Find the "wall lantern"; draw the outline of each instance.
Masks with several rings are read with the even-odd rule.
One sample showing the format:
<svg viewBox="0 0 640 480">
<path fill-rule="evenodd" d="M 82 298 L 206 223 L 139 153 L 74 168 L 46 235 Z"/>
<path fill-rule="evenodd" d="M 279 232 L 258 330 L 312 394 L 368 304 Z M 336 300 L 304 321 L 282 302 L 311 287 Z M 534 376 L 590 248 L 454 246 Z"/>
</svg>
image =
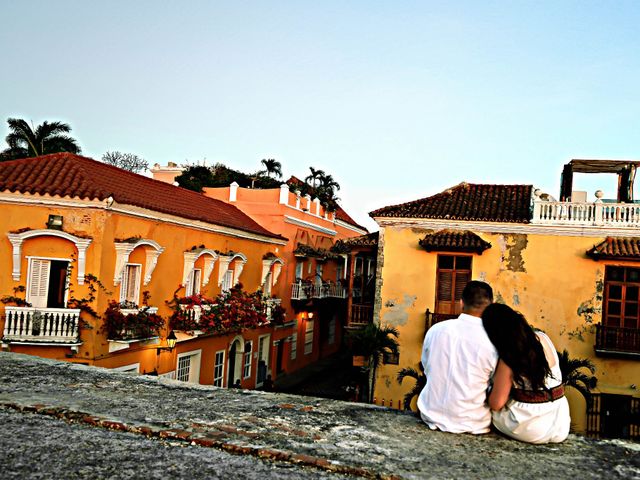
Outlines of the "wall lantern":
<svg viewBox="0 0 640 480">
<path fill-rule="evenodd" d="M 177 338 L 173 330 L 172 329 L 166 339 L 167 345 L 166 347 L 158 347 L 156 351 L 157 355 L 160 355 L 161 350 L 166 350 L 170 352 L 174 349 L 177 342 Z"/>
<path fill-rule="evenodd" d="M 308 312 L 308 317 L 309 319 L 313 319 L 314 317 L 314 313 L 312 312 Z"/>
<path fill-rule="evenodd" d="M 48 229 L 58 230 L 62 230 L 63 222 L 63 216 L 59 215 L 49 215 L 48 219 L 47 224 L 46 223 Z"/>
</svg>

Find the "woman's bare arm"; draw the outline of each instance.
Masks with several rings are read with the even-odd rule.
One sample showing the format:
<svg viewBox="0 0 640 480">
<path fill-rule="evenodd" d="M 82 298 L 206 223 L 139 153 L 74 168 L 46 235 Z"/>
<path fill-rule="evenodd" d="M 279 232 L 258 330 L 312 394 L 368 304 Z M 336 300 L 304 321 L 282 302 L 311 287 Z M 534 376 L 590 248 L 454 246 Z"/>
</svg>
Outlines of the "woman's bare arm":
<svg viewBox="0 0 640 480">
<path fill-rule="evenodd" d="M 488 401 L 489 407 L 493 410 L 497 411 L 504 407 L 508 400 L 513 383 L 513 373 L 510 367 L 505 364 L 502 360 L 499 360 L 493 379 L 493 387 L 489 396 Z"/>
</svg>

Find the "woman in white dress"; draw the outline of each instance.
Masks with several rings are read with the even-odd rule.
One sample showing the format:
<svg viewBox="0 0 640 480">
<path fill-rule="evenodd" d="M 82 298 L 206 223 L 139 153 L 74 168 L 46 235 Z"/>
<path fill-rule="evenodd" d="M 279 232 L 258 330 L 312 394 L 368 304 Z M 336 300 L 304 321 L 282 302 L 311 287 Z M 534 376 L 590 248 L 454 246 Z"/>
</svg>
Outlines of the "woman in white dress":
<svg viewBox="0 0 640 480">
<path fill-rule="evenodd" d="M 567 438 L 570 426 L 569 406 L 565 397 L 558 357 L 554 346 L 548 336 L 541 332 L 535 332 L 520 313 L 503 304 L 492 304 L 486 308 L 482 316 L 484 328 L 498 352 L 500 358 L 494 374 L 492 389 L 488 397 L 488 402 L 492 412 L 493 425 L 501 432 L 520 441 L 532 443 L 559 443 Z"/>
</svg>

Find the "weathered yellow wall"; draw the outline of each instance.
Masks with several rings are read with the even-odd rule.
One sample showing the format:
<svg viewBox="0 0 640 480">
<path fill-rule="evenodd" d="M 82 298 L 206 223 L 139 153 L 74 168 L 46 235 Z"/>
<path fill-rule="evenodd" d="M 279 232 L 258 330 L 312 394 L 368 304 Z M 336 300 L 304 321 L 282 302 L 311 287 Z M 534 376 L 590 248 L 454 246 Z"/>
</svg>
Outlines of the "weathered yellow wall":
<svg viewBox="0 0 640 480">
<path fill-rule="evenodd" d="M 482 254 L 473 256 L 472 278 L 487 281 L 493 288 L 496 301 L 501 301 L 522 312 L 531 324 L 547 333 L 559 351 L 567 348 L 571 357 L 590 358 L 596 365 L 599 391 L 633 395 L 638 391 L 629 388 L 631 384 L 640 385 L 640 361 L 598 357 L 594 355 L 595 330 L 593 326 L 601 321 L 604 263 L 592 260 L 584 254 L 593 245 L 602 241 L 603 237 L 575 237 L 532 234 L 478 234 L 493 246 Z M 399 365 L 383 365 L 378 372 L 375 395 L 379 404 L 383 399 L 388 406 L 390 399 L 394 406 L 410 388 L 410 378 L 400 387 L 395 378 L 401 367 L 418 367 L 425 330 L 425 312 L 427 308 L 433 312 L 435 305 L 436 252 L 427 252 L 419 247 L 418 241 L 431 231 L 415 228 L 385 227 L 384 232 L 384 264 L 382 268 L 381 311 L 380 322 L 398 327 L 401 350 Z M 570 397 L 573 408 L 574 424 L 584 427 L 584 403 L 574 399 Z M 623 266 L 626 262 L 606 262 Z"/>
</svg>

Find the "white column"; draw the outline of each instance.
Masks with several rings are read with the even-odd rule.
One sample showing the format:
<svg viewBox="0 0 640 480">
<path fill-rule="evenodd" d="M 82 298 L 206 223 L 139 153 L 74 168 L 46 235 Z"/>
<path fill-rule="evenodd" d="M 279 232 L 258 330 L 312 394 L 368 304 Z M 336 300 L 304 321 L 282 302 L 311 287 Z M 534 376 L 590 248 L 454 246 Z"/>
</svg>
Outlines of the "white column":
<svg viewBox="0 0 640 480">
<path fill-rule="evenodd" d="M 234 181 L 230 186 L 229 193 L 229 201 L 234 203 L 237 199 L 237 193 L 239 185 L 238 183 Z"/>
<path fill-rule="evenodd" d="M 320 202 L 319 198 L 315 198 L 313 201 L 315 205 L 315 215 L 318 216 L 320 215 Z"/>
<path fill-rule="evenodd" d="M 86 251 L 88 247 L 92 240 L 83 240 L 76 243 L 76 247 L 78 250 L 78 262 L 77 281 L 78 285 L 83 285 L 85 280 L 86 258 Z"/>
<path fill-rule="evenodd" d="M 12 273 L 12 277 L 14 281 L 20 281 L 21 273 L 21 248 L 23 240 L 19 235 L 15 234 L 8 234 L 8 237 L 12 245 L 13 249 L 12 254 L 13 264 Z"/>
<path fill-rule="evenodd" d="M 296 196 L 296 203 L 295 207 L 296 209 L 300 209 L 300 205 L 301 197 L 300 191 L 297 190 L 294 192 Z"/>
<path fill-rule="evenodd" d="M 280 188 L 279 203 L 282 204 L 288 205 L 289 197 L 289 187 L 290 186 L 285 183 L 283 183 Z"/>
<path fill-rule="evenodd" d="M 307 195 L 305 195 L 306 204 L 306 208 L 310 213 L 311 205 L 311 197 L 308 193 Z"/>
</svg>

